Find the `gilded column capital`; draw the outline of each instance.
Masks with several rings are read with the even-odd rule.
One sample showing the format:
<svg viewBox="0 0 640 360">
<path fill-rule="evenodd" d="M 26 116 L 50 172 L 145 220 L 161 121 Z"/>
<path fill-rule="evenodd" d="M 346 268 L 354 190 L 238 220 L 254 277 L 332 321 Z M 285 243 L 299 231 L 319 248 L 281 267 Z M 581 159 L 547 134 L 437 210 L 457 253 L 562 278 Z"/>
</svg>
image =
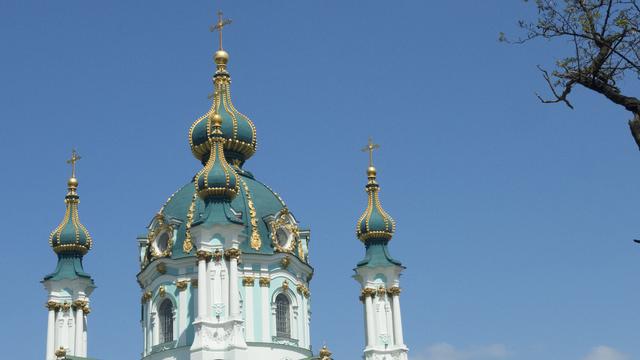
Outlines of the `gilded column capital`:
<svg viewBox="0 0 640 360">
<path fill-rule="evenodd" d="M 361 292 L 361 297 L 362 295 L 365 299 L 368 295 L 370 297 L 374 297 L 376 293 L 376 290 L 372 288 L 363 288 Z"/>
<path fill-rule="evenodd" d="M 203 250 L 198 250 L 196 253 L 197 258 L 200 262 L 200 260 L 208 261 L 210 260 L 212 256 L 211 252 Z"/>
<path fill-rule="evenodd" d="M 259 281 L 260 287 L 269 287 L 271 281 L 269 277 L 260 277 Z"/>
<path fill-rule="evenodd" d="M 77 310 L 77 309 L 81 309 L 87 306 L 88 302 L 85 300 L 77 300 L 73 302 L 73 308 Z"/>
<path fill-rule="evenodd" d="M 83 313 L 86 315 L 87 315 L 91 312 L 91 308 L 88 306 L 84 306 L 82 309 Z"/>
<path fill-rule="evenodd" d="M 303 284 L 298 284 L 296 287 L 298 292 L 306 298 L 309 298 L 310 294 L 310 292 L 308 288 Z"/>
<path fill-rule="evenodd" d="M 394 286 L 388 289 L 388 294 L 392 296 L 399 296 L 401 292 L 402 291 L 400 287 L 396 286 Z"/>
<path fill-rule="evenodd" d="M 146 291 L 142 294 L 141 299 L 141 303 L 144 303 L 151 299 L 152 295 L 150 291 Z"/>
<path fill-rule="evenodd" d="M 212 256 L 214 261 L 217 262 L 221 260 L 223 256 L 223 253 L 219 250 L 221 249 L 216 249 L 213 254 Z"/>
<path fill-rule="evenodd" d="M 68 312 L 71 308 L 71 304 L 65 301 L 61 306 L 60 304 L 60 309 L 66 312 L 67 310 Z"/>
<path fill-rule="evenodd" d="M 252 276 L 245 276 L 242 278 L 242 282 L 243 286 L 248 287 L 253 287 L 255 278 Z"/>
<path fill-rule="evenodd" d="M 241 252 L 238 248 L 229 248 L 224 251 L 225 258 L 226 257 L 230 259 L 234 259 L 232 258 L 238 259 L 240 258 Z"/>
<path fill-rule="evenodd" d="M 59 309 L 61 305 L 54 301 L 48 301 L 45 305 L 45 307 L 49 310 L 55 311 Z"/>
<path fill-rule="evenodd" d="M 176 288 L 181 291 L 182 291 L 186 289 L 188 285 L 190 280 L 179 280 L 181 281 L 176 281 Z"/>
<path fill-rule="evenodd" d="M 377 295 L 381 297 L 385 295 L 386 295 L 386 290 L 381 284 L 377 290 Z"/>
</svg>

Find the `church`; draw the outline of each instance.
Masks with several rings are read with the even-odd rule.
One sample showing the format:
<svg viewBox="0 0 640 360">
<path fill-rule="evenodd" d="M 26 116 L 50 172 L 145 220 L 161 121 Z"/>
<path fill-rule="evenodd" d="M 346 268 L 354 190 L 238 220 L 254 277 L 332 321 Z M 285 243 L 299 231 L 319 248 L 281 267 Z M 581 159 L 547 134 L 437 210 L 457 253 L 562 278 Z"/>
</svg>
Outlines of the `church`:
<svg viewBox="0 0 640 360">
<path fill-rule="evenodd" d="M 193 155 L 202 165 L 189 183 L 183 185 L 164 202 L 157 213 L 151 216 L 144 236 L 137 237 L 140 270 L 136 276 L 140 289 L 140 305 L 140 350 L 142 360 L 290 360 L 313 359 L 330 360 L 332 355 L 326 345 L 316 353 L 311 348 L 311 282 L 314 270 L 309 261 L 310 230 L 300 227 L 295 215 L 278 194 L 243 167 L 257 150 L 257 128 L 249 118 L 234 107 L 231 95 L 230 55 L 222 48 L 222 29 L 231 22 L 219 15 L 218 23 L 211 29 L 219 32 L 219 48 L 214 54 L 215 68 L 211 107 L 188 128 L 188 141 Z M 404 268 L 399 261 L 391 257 L 388 246 L 395 230 L 395 222 L 381 205 L 373 152 L 378 146 L 371 141 L 364 150 L 369 152 L 369 162 L 363 182 L 368 199 L 361 216 L 356 221 L 356 238 L 362 241 L 364 257 L 356 264 L 354 278 L 360 286 L 363 311 L 363 359 L 368 360 L 408 360 L 408 349 L 403 339 L 400 299 L 400 276 Z M 93 239 L 79 218 L 79 182 L 75 166 L 80 156 L 74 151 L 70 159 L 71 171 L 64 200 L 66 209 L 61 222 L 51 233 L 49 243 L 58 259 L 56 268 L 41 281 L 47 293 L 47 328 L 45 360 L 68 360 L 101 358 L 89 351 L 92 339 L 87 324 L 91 311 L 91 298 L 96 287 L 93 277 L 84 269 L 83 257 L 92 249 Z"/>
</svg>

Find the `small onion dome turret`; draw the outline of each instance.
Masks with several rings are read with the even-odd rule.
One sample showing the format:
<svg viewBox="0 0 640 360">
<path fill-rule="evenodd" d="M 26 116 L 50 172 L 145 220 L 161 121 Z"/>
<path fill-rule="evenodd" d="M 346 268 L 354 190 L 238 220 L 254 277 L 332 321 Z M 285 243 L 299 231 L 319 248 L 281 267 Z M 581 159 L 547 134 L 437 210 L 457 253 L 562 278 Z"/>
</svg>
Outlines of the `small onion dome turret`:
<svg viewBox="0 0 640 360">
<path fill-rule="evenodd" d="M 193 123 L 189 131 L 189 142 L 193 155 L 203 163 L 207 161 L 211 146 L 209 140 L 212 136 L 208 122 L 209 117 L 215 114 L 220 115 L 223 120 L 221 128 L 224 139 L 224 150 L 227 157 L 232 163 L 240 165 L 255 153 L 257 145 L 257 136 L 255 126 L 250 119 L 235 108 L 231 100 L 230 86 L 231 80 L 230 76 L 226 69 L 229 57 L 228 52 L 219 49 L 215 54 L 214 58 L 217 68 L 214 78 L 214 94 L 211 108 L 208 112 Z"/>
<path fill-rule="evenodd" d="M 57 228 L 53 230 L 50 236 L 49 241 L 54 251 L 58 254 L 75 254 L 84 255 L 92 248 L 92 239 L 88 231 L 80 222 L 78 212 L 79 197 L 77 193 L 78 182 L 74 175 L 68 181 L 68 192 L 65 198 L 66 209 L 64 218 Z"/>
<path fill-rule="evenodd" d="M 230 201 L 236 196 L 239 190 L 239 179 L 237 174 L 233 168 L 227 163 L 223 148 L 226 141 L 221 130 L 223 120 L 222 116 L 217 114 L 210 116 L 208 123 L 208 131 L 213 136 L 208 140 L 210 144 L 209 158 L 203 169 L 197 175 L 195 180 L 196 190 L 199 196 L 204 200 L 225 200 Z"/>
<path fill-rule="evenodd" d="M 380 203 L 379 196 L 379 186 L 376 180 L 376 171 L 375 167 L 371 166 L 367 169 L 368 181 L 366 187 L 366 191 L 368 195 L 368 205 L 364 212 L 358 220 L 356 233 L 358 238 L 364 242 L 373 239 L 390 240 L 395 230 L 395 221 L 383 209 Z"/>
</svg>

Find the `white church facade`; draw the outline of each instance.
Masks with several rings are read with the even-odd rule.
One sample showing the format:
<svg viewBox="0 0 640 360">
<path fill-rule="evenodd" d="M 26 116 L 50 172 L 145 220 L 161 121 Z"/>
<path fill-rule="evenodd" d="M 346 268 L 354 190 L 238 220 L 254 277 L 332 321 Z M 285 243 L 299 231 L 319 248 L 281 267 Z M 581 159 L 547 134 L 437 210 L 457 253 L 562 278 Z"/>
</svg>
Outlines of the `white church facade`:
<svg viewBox="0 0 640 360">
<path fill-rule="evenodd" d="M 300 227 L 299 222 L 280 196 L 243 167 L 256 151 L 257 135 L 255 124 L 233 106 L 230 89 L 231 77 L 228 71 L 229 54 L 222 49 L 222 28 L 229 23 L 220 16 L 216 29 L 220 31 L 220 48 L 215 54 L 216 71 L 213 77 L 214 92 L 211 107 L 190 126 L 188 139 L 193 156 L 203 165 L 190 181 L 172 194 L 151 219 L 146 232 L 137 239 L 140 268 L 137 279 L 141 289 L 141 360 L 272 360 L 331 359 L 331 354 L 325 346 L 317 353 L 312 353 L 310 327 L 312 311 L 310 285 L 314 270 L 309 262 L 310 230 Z M 389 254 L 388 246 L 395 229 L 395 223 L 381 206 L 375 168 L 370 155 L 376 146 L 371 141 L 367 149 L 370 154 L 366 191 L 368 198 L 365 210 L 357 223 L 357 237 L 365 246 L 365 258 L 356 265 L 354 277 L 360 286 L 365 325 L 363 358 L 367 360 L 408 360 L 408 349 L 404 342 L 400 303 L 400 275 L 405 268 Z M 50 235 L 50 244 L 58 257 L 57 268 L 42 281 L 48 295 L 47 303 L 48 315 L 45 360 L 89 359 L 91 338 L 87 326 L 94 281 L 84 269 L 83 258 L 91 248 L 93 239 L 80 221 L 78 210 L 79 199 L 75 165 L 79 157 L 74 151 L 71 159 L 72 173 L 65 198 L 66 209 L 62 222 Z"/>
</svg>

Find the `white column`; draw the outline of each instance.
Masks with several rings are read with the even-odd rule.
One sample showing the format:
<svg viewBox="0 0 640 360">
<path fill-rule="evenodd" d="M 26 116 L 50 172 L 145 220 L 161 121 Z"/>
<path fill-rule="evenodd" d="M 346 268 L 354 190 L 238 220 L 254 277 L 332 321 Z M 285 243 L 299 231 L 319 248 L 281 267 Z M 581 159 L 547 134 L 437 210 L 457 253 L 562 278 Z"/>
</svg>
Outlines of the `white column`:
<svg viewBox="0 0 640 360">
<path fill-rule="evenodd" d="M 401 314 L 399 297 L 400 289 L 393 291 L 394 288 L 392 288 L 393 294 L 392 298 L 393 312 L 393 321 L 395 340 L 396 345 L 400 346 L 404 346 L 403 335 Z"/>
<path fill-rule="evenodd" d="M 66 326 L 67 318 L 67 311 L 61 310 L 58 317 L 58 333 L 59 335 L 57 348 L 62 347 L 69 350 L 68 331 Z"/>
<path fill-rule="evenodd" d="M 254 323 L 253 306 L 254 301 L 253 300 L 254 285 L 250 286 L 244 286 L 245 294 L 244 309 L 245 317 L 246 339 L 248 341 L 254 341 L 255 337 Z"/>
<path fill-rule="evenodd" d="M 229 299 L 229 264 L 225 261 L 221 261 L 220 266 L 221 271 L 220 275 L 222 290 L 222 298 L 221 302 L 225 305 L 223 315 L 227 320 L 230 316 Z"/>
<path fill-rule="evenodd" d="M 384 312 L 386 319 L 386 323 L 387 333 L 389 341 L 388 344 L 391 345 L 395 344 L 394 339 L 394 333 L 393 329 L 392 320 L 391 298 L 386 292 L 383 296 L 384 302 Z"/>
<path fill-rule="evenodd" d="M 304 320 L 305 342 L 306 348 L 310 348 L 311 343 L 310 330 L 310 297 L 305 297 L 303 301 L 304 301 L 305 305 L 304 312 Z"/>
<path fill-rule="evenodd" d="M 50 360 L 54 359 L 55 343 L 55 310 L 57 305 L 53 302 L 49 302 L 47 305 L 48 309 L 48 318 L 47 333 L 46 356 L 46 360 Z"/>
<path fill-rule="evenodd" d="M 271 342 L 271 336 L 269 324 L 270 324 L 270 304 L 269 297 L 270 279 L 266 284 L 261 284 L 260 293 L 260 298 L 262 321 L 261 320 L 262 326 L 261 333 L 263 342 Z M 263 272 L 263 277 L 269 280 L 269 276 L 268 272 L 265 273 Z M 263 271 L 266 271 L 264 268 Z"/>
<path fill-rule="evenodd" d="M 178 299 L 178 330 L 176 336 L 178 340 L 178 346 L 186 345 L 186 330 L 188 326 L 187 319 L 188 304 L 187 297 L 187 288 L 188 284 L 184 284 L 185 288 L 178 288 L 179 292 Z M 184 281 L 189 281 L 187 280 L 181 280 Z"/>
<path fill-rule="evenodd" d="M 302 347 L 306 347 L 307 342 L 306 333 L 305 320 L 306 322 L 306 313 L 305 298 L 304 294 L 301 294 L 300 298 L 299 315 L 299 346 Z"/>
<path fill-rule="evenodd" d="M 83 350 L 83 312 L 82 308 L 81 303 L 77 302 L 76 304 L 75 323 L 75 356 L 84 357 Z"/>
<path fill-rule="evenodd" d="M 375 290 L 371 289 L 366 289 L 363 293 L 365 300 L 366 323 L 367 325 L 367 338 L 368 340 L 367 347 L 372 347 L 376 344 L 375 340 L 374 317 L 374 311 L 373 307 L 372 294 Z"/>
<path fill-rule="evenodd" d="M 369 346 L 368 322 L 366 307 L 366 300 L 364 295 L 361 295 L 361 300 L 363 307 L 363 319 L 364 319 L 363 323 L 364 327 L 363 331 L 365 339 L 365 346 Z"/>
<path fill-rule="evenodd" d="M 83 332 L 83 353 L 85 357 L 87 356 L 88 352 L 88 347 L 87 342 L 88 344 L 87 331 L 88 330 L 87 325 L 88 318 L 87 314 L 83 314 L 83 323 L 84 321 L 83 327 L 84 331 Z"/>
<path fill-rule="evenodd" d="M 160 326 L 158 317 L 156 312 L 152 310 L 151 314 L 152 320 L 152 332 L 151 337 L 152 335 L 152 339 L 151 346 L 156 345 L 160 343 L 159 340 L 160 339 L 159 334 L 159 328 Z"/>
<path fill-rule="evenodd" d="M 149 298 L 146 303 L 146 309 L 147 321 L 146 334 L 145 334 L 147 338 L 146 344 L 147 348 L 146 349 L 148 355 L 151 351 L 153 344 L 153 315 L 151 303 L 151 298 Z"/>
<path fill-rule="evenodd" d="M 229 291 L 230 313 L 230 318 L 236 318 L 239 314 L 238 284 L 238 258 L 240 254 L 239 250 L 235 248 L 231 248 L 226 251 L 230 259 L 229 272 Z"/>
<path fill-rule="evenodd" d="M 299 321 L 299 306 L 291 305 L 291 310 L 290 312 L 292 316 L 292 319 L 290 319 L 290 323 L 291 329 L 290 328 L 291 337 L 294 339 L 298 339 L 298 341 L 302 341 L 300 339 L 301 337 L 298 329 Z"/>
<path fill-rule="evenodd" d="M 198 251 L 197 256 L 198 254 L 198 309 L 197 318 L 200 320 L 204 320 L 207 316 L 207 260 L 209 256 L 207 252 L 202 251 Z"/>
<path fill-rule="evenodd" d="M 218 309 L 214 308 L 220 303 L 220 285 L 218 268 L 214 261 L 209 261 L 207 266 L 208 291 L 210 302 L 207 309 L 208 317 L 212 314 L 217 314 Z"/>
<path fill-rule="evenodd" d="M 386 317 L 384 306 L 384 295 L 377 294 L 375 298 L 374 305 L 376 325 L 376 336 L 379 336 L 383 334 L 388 334 L 387 328 Z"/>
<path fill-rule="evenodd" d="M 147 334 L 148 314 L 146 305 L 146 301 L 143 300 L 143 301 L 141 305 L 142 309 L 142 314 L 141 325 L 143 334 L 143 358 L 147 353 L 147 341 L 148 339 Z"/>
</svg>

